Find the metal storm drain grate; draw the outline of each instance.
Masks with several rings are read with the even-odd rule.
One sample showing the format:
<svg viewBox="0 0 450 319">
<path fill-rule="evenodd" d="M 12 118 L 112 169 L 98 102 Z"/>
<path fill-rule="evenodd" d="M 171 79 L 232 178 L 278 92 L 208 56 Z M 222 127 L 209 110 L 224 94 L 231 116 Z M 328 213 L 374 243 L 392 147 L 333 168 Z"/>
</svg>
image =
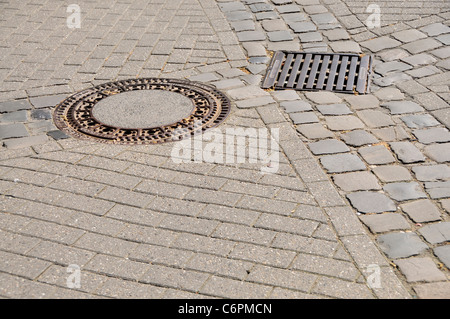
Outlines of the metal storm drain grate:
<svg viewBox="0 0 450 319">
<path fill-rule="evenodd" d="M 372 57 L 367 55 L 343 54 L 315 53 L 309 53 L 282 51 L 276 51 L 272 59 L 263 82 L 262 88 L 289 89 L 314 91 L 321 90 L 348 93 L 357 93 L 361 94 L 368 93 L 369 89 L 369 77 L 372 70 Z"/>
<path fill-rule="evenodd" d="M 72 136 L 83 139 L 92 139 L 102 143 L 125 144 L 153 144 L 174 141 L 190 137 L 196 132 L 203 131 L 216 126 L 225 120 L 230 111 L 230 102 L 226 96 L 212 87 L 200 83 L 183 80 L 150 78 L 142 78 L 106 83 L 84 90 L 72 95 L 58 105 L 54 112 L 54 120 L 57 127 L 64 132 Z"/>
</svg>

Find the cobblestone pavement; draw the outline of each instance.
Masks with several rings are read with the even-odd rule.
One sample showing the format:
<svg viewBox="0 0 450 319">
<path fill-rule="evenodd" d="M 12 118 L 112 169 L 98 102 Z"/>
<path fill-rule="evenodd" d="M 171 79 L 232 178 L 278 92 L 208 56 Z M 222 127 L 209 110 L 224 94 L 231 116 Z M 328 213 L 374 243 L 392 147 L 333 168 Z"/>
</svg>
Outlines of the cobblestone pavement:
<svg viewBox="0 0 450 319">
<path fill-rule="evenodd" d="M 0 137 L 4 145 L 0 153 L 0 190 L 2 195 L 0 221 L 0 295 L 4 297 L 59 298 L 137 297 L 148 298 L 446 298 L 450 296 L 449 270 L 450 260 L 449 139 L 449 7 L 445 1 L 415 1 L 410 10 L 396 1 L 385 2 L 371 1 L 381 8 L 381 27 L 369 29 L 364 25 L 368 16 L 364 1 L 330 0 L 256 0 L 228 1 L 201 0 L 155 1 L 120 0 L 96 2 L 78 1 L 82 17 L 80 30 L 67 28 L 67 5 L 58 1 L 0 2 L 1 53 L 0 68 Z M 215 85 L 233 100 L 232 114 L 221 127 L 279 128 L 281 152 L 278 174 L 262 175 L 258 164 L 174 163 L 171 157 L 172 143 L 155 146 L 111 146 L 70 139 L 53 127 L 50 110 L 69 94 L 111 80 L 150 76 L 183 78 Z M 375 54 L 376 62 L 371 94 L 359 96 L 321 92 L 267 91 L 258 88 L 273 50 L 299 50 L 311 52 L 350 52 Z M 81 272 L 81 288 L 67 288 L 68 265 L 79 265 Z M 373 285 L 374 265 L 381 275 L 379 285 Z"/>
</svg>

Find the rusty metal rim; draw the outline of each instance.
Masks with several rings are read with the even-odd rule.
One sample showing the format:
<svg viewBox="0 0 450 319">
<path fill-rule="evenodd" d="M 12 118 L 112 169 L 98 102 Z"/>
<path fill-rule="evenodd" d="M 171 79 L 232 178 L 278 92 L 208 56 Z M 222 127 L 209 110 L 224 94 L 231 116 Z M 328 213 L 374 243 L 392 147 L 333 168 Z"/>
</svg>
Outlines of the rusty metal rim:
<svg viewBox="0 0 450 319">
<path fill-rule="evenodd" d="M 197 132 L 206 130 L 215 127 L 224 121 L 230 113 L 230 101 L 224 94 L 213 87 L 205 84 L 186 80 L 155 78 L 139 78 L 105 83 L 73 94 L 57 105 L 53 113 L 53 118 L 56 126 L 62 131 L 71 136 L 82 139 L 94 140 L 101 143 L 118 144 L 154 144 L 180 140 L 192 136 Z M 171 124 L 147 128 L 126 128 L 107 125 L 98 121 L 92 114 L 92 110 L 96 103 L 109 96 L 136 90 L 165 90 L 181 94 L 191 99 L 194 106 L 190 116 Z"/>
</svg>

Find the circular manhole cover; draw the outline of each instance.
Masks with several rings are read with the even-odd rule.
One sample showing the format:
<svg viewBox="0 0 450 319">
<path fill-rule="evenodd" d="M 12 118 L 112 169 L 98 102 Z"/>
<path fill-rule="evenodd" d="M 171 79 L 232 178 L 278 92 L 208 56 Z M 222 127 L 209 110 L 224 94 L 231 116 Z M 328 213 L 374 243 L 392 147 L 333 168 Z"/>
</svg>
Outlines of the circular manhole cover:
<svg viewBox="0 0 450 319">
<path fill-rule="evenodd" d="M 58 105 L 54 112 L 54 120 L 57 127 L 64 132 L 75 137 L 85 139 L 93 139 L 104 143 L 127 144 L 152 144 L 180 140 L 191 136 L 198 131 L 203 131 L 216 126 L 223 122 L 230 112 L 230 103 L 227 97 L 213 87 L 190 81 L 170 79 L 145 78 L 143 79 L 133 79 L 107 83 L 81 91 L 70 96 Z"/>
</svg>

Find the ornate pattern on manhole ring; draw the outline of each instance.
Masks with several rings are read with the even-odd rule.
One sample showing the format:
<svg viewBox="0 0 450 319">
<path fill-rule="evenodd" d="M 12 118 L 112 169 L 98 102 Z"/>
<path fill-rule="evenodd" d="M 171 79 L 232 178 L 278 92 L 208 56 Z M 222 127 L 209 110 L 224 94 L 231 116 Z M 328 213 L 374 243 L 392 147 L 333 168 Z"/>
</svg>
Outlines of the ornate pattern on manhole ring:
<svg viewBox="0 0 450 319">
<path fill-rule="evenodd" d="M 56 106 L 53 116 L 56 126 L 67 134 L 82 139 L 89 139 L 104 143 L 119 144 L 154 144 L 175 141 L 190 137 L 197 133 L 217 126 L 226 119 L 230 111 L 230 101 L 224 94 L 212 87 L 201 83 L 184 80 L 156 78 L 139 78 L 106 83 L 75 93 Z M 171 124 L 145 128 L 141 127 L 119 127 L 99 121 L 93 114 L 94 107 L 102 100 L 114 95 L 126 92 L 138 91 L 139 90 L 159 90 L 181 94 L 192 102 L 192 110 L 189 116 Z M 171 113 L 171 105 L 161 105 L 161 108 L 166 108 L 165 112 Z"/>
</svg>

